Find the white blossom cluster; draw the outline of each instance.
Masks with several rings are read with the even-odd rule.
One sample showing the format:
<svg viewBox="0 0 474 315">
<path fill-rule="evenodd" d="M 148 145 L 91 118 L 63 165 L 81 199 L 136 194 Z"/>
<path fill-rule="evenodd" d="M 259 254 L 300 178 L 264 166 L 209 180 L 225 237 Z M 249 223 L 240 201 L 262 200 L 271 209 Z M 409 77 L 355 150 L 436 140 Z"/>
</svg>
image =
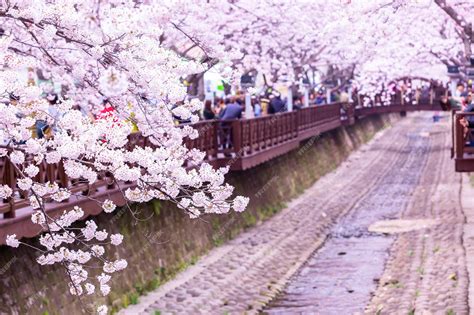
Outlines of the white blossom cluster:
<svg viewBox="0 0 474 315">
<path fill-rule="evenodd" d="M 106 258 L 105 245 L 119 246 L 123 240 L 123 234 L 110 234 L 104 230 L 99 230 L 97 225 L 92 219 L 85 222 L 84 227 L 80 228 L 73 226 L 77 221 L 84 217 L 84 211 L 77 206 L 69 211 L 64 211 L 62 215 L 57 218 L 51 218 L 43 209 L 35 211 L 31 217 L 32 222 L 41 226 L 46 232 L 40 236 L 39 241 L 41 247 L 37 249 L 42 254 L 35 259 L 41 265 L 59 265 L 64 267 L 69 281 L 70 294 L 78 296 L 85 295 L 91 295 L 98 292 L 104 296 L 108 295 L 111 289 L 108 283 L 113 273 L 123 270 L 127 267 L 127 262 L 123 259 L 110 260 Z M 22 243 L 13 235 L 8 235 L 6 244 L 13 247 L 17 247 Z M 89 269 L 96 271 L 99 267 L 103 273 L 94 277 L 90 275 Z M 104 305 L 100 309 L 108 311 Z M 111 208 L 109 200 L 109 208 Z"/>
</svg>

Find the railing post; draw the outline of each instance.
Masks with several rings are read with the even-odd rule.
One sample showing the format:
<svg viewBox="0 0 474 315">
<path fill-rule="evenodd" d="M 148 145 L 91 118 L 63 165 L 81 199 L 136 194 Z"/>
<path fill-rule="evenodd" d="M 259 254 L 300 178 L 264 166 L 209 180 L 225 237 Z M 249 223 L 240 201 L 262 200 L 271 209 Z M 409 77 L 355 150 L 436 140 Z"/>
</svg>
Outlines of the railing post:
<svg viewBox="0 0 474 315">
<path fill-rule="evenodd" d="M 309 107 L 309 91 L 308 87 L 305 87 L 304 92 L 304 105 L 305 109 L 307 107 Z"/>
<path fill-rule="evenodd" d="M 234 120 L 232 123 L 232 142 L 234 150 L 234 152 L 237 156 L 242 155 L 242 151 L 241 153 L 242 147 L 241 127 L 241 120 Z"/>
<path fill-rule="evenodd" d="M 254 136 L 255 120 L 249 120 L 245 123 L 248 123 L 249 137 L 249 154 L 252 154 L 253 152 L 255 138 Z"/>
<path fill-rule="evenodd" d="M 219 125 L 218 121 L 214 121 L 212 122 L 213 134 L 213 152 L 212 156 L 213 158 L 217 158 L 219 149 L 219 144 L 218 137 L 220 136 L 219 131 Z"/>
<path fill-rule="evenodd" d="M 59 179 L 60 187 L 67 188 L 68 188 L 68 178 L 64 168 L 63 162 L 61 161 L 57 164 L 58 170 L 58 175 Z"/>
<path fill-rule="evenodd" d="M 299 123 L 298 116 L 299 118 L 298 113 L 300 111 L 296 111 L 294 114 L 293 121 L 294 126 L 293 127 L 293 136 L 294 138 L 298 137 L 298 129 Z"/>
<path fill-rule="evenodd" d="M 253 110 L 251 102 L 251 97 L 250 93 L 247 92 L 245 95 L 245 118 L 248 119 L 252 118 L 254 116 L 253 114 Z"/>
<path fill-rule="evenodd" d="M 462 116 L 456 113 L 454 121 L 455 125 L 455 141 L 454 145 L 455 157 L 457 159 L 462 159 L 464 155 L 464 136 L 463 127 L 460 122 L 462 118 Z"/>
<path fill-rule="evenodd" d="M 13 190 L 13 195 L 5 200 L 9 205 L 9 211 L 5 213 L 4 214 L 4 218 L 15 218 L 16 216 L 15 210 L 14 207 L 14 196 L 16 184 L 15 171 L 15 169 L 9 159 L 4 159 L 4 174 L 3 183 L 8 186 Z"/>
<path fill-rule="evenodd" d="M 349 102 L 348 104 L 347 102 L 347 115 L 348 123 L 352 125 L 354 123 L 355 119 L 355 109 L 353 103 Z"/>
<path fill-rule="evenodd" d="M 297 120 L 296 132 L 296 136 L 298 137 L 300 132 L 301 126 L 301 122 L 303 121 L 300 116 L 301 116 L 303 111 L 300 110 L 296 112 L 297 116 L 296 120 Z"/>
<path fill-rule="evenodd" d="M 45 168 L 44 170 L 40 168 L 40 171 L 37 176 L 40 180 L 40 182 L 44 183 L 48 181 L 48 180 L 53 183 L 54 182 L 55 182 L 57 178 L 56 179 L 55 165 L 53 164 L 47 164 L 46 162 L 42 162 L 46 164 Z M 43 170 L 43 172 L 45 173 L 41 174 Z"/>
<path fill-rule="evenodd" d="M 452 139 L 451 148 L 451 158 L 454 158 L 454 150 L 456 138 L 455 135 L 455 123 L 456 119 L 455 114 L 456 114 L 455 110 L 451 110 L 450 123 L 451 121 L 451 141 Z"/>
<path fill-rule="evenodd" d="M 293 95 L 292 86 L 289 86 L 288 88 L 287 105 L 287 111 L 289 112 L 293 111 Z"/>
</svg>

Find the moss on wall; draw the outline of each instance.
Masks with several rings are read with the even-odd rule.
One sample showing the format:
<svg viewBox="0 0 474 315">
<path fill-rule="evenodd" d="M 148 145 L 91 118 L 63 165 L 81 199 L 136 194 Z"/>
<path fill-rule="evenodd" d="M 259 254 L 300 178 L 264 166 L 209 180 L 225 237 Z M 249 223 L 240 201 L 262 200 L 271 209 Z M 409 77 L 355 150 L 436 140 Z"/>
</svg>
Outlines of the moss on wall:
<svg viewBox="0 0 474 315">
<path fill-rule="evenodd" d="M 94 218 L 99 225 L 114 233 L 120 232 L 126 236 L 123 245 L 116 249 L 108 249 L 112 256 L 128 259 L 129 267 L 115 276 L 112 284 L 113 292 L 107 297 L 95 303 L 108 303 L 115 310 L 137 303 L 140 295 L 153 290 L 195 262 L 202 255 L 211 249 L 235 237 L 245 229 L 271 217 L 285 206 L 286 202 L 298 196 L 322 176 L 336 168 L 352 151 L 371 138 L 377 132 L 397 120 L 400 116 L 393 115 L 373 116 L 360 120 L 354 126 L 343 127 L 328 133 L 304 141 L 298 149 L 249 170 L 229 173 L 227 180 L 236 187 L 236 193 L 251 197 L 248 210 L 243 213 L 231 213 L 227 215 L 207 215 L 199 219 L 191 220 L 181 211 L 169 203 L 156 201 L 143 205 L 134 205 L 135 218 L 125 209 L 119 209 L 113 214 L 102 214 Z M 67 283 L 61 268 L 42 267 L 35 263 L 35 253 L 27 248 L 13 249 L 2 246 L 0 250 L 0 314 L 80 314 L 84 308 L 78 300 L 72 298 L 67 292 Z M 33 239 L 29 241 L 34 245 L 39 240 Z"/>
</svg>

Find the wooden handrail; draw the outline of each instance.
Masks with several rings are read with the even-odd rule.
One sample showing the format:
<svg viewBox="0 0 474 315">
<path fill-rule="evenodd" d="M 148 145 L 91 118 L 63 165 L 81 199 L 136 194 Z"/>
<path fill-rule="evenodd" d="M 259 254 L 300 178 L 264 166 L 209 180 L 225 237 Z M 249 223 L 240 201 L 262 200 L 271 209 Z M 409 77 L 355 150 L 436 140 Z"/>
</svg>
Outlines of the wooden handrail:
<svg viewBox="0 0 474 315">
<path fill-rule="evenodd" d="M 461 122 L 462 119 L 468 117 L 474 117 L 474 113 L 470 112 L 453 112 L 453 132 L 454 158 L 457 159 L 463 159 L 466 147 L 466 141 L 467 141 L 465 133 L 465 128 Z"/>
</svg>

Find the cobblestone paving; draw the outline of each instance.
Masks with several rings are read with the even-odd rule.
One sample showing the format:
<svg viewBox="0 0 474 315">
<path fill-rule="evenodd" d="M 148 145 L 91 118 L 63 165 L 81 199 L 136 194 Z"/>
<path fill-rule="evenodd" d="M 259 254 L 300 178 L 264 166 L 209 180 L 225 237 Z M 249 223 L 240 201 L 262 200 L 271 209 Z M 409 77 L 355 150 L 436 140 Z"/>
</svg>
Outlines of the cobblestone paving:
<svg viewBox="0 0 474 315">
<path fill-rule="evenodd" d="M 383 314 L 468 314 L 468 280 L 465 253 L 462 240 L 462 236 L 465 219 L 460 202 L 461 176 L 453 171 L 453 163 L 449 158 L 448 150 L 450 144 L 449 131 L 446 125 L 439 125 L 430 137 L 434 143 L 420 183 L 414 191 L 409 205 L 402 215 L 402 219 L 437 219 L 442 223 L 427 229 L 400 234 L 390 251 L 390 256 L 383 275 L 380 279 L 378 288 L 366 310 L 370 314 L 376 313 Z"/>
<path fill-rule="evenodd" d="M 417 310 L 445 311 L 451 308 L 458 314 L 466 313 L 466 275 L 461 237 L 463 216 L 454 192 L 459 186 L 459 177 L 452 172 L 453 167 L 446 156 L 447 132 L 446 124 L 432 125 L 427 114 L 415 114 L 379 134 L 375 139 L 355 153 L 338 169 L 320 180 L 279 214 L 210 253 L 175 279 L 141 299 L 139 304 L 122 311 L 121 314 L 153 314 L 157 310 L 164 314 L 227 314 L 257 313 L 283 290 L 290 279 L 308 259 L 325 255 L 323 250 L 318 251 L 326 241 L 337 241 L 347 247 L 345 252 L 350 254 L 337 256 L 375 257 L 370 263 L 379 266 L 380 283 L 373 299 L 366 298 L 374 288 L 362 284 L 365 291 L 355 304 L 361 309 L 371 300 L 366 312 L 374 313 L 382 307 L 382 313 L 392 314 L 397 313 L 407 314 L 415 305 Z M 445 227 L 407 233 L 396 238 L 366 235 L 368 243 L 375 236 L 373 250 L 364 252 L 360 244 L 355 247 L 350 244 L 356 233 L 366 234 L 366 225 L 373 222 L 366 209 L 378 212 L 375 206 L 384 210 L 382 216 L 373 216 L 373 221 L 397 217 L 403 212 L 402 218 L 443 218 Z M 332 282 L 336 284 L 350 283 L 350 274 L 335 274 Z M 386 270 L 382 275 L 383 265 L 373 261 L 386 261 L 385 248 L 393 243 Z M 365 222 L 351 229 L 338 230 L 342 222 L 351 227 L 351 220 Z M 367 269 L 367 261 L 354 258 L 353 271 L 363 266 Z M 421 296 L 420 291 L 432 292 L 437 297 L 442 295 L 442 299 Z M 313 310 L 307 314 L 327 314 L 324 309 Z M 419 171 L 411 177 L 413 166 L 419 161 Z M 341 305 L 337 310 L 341 314 L 352 314 Z M 421 262 L 425 277 L 416 272 Z M 431 132 L 431 137 L 422 136 L 421 131 Z M 408 288 L 398 290 L 394 282 Z M 366 274 L 372 283 L 373 270 Z M 397 169 L 408 177 L 404 178 L 397 175 Z M 291 314 L 295 311 L 282 309 L 284 313 Z M 404 296 L 392 301 L 390 297 Z M 312 274 L 310 278 L 317 278 L 319 274 Z M 320 270 L 321 278 L 327 271 Z M 352 238 L 344 238 L 348 232 Z M 395 188 L 389 189 L 391 182 Z"/>
</svg>

